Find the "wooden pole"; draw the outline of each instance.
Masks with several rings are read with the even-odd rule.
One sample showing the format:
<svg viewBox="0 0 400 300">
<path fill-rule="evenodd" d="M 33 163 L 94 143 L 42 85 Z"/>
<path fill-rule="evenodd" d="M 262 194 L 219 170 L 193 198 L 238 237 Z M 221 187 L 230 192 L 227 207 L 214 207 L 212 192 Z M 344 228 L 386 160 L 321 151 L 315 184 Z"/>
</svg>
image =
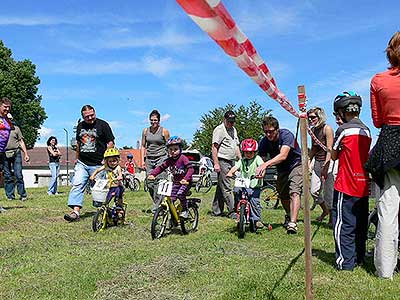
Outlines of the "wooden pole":
<svg viewBox="0 0 400 300">
<path fill-rule="evenodd" d="M 305 260 L 305 269 L 306 273 L 305 280 L 305 288 L 306 300 L 313 300 L 312 283 L 312 251 L 311 230 L 310 209 L 310 205 L 309 201 L 310 197 L 310 187 L 309 176 L 308 157 L 307 134 L 307 125 L 306 102 L 306 95 L 304 86 L 298 86 L 298 101 L 299 105 L 300 125 L 301 144 L 302 160 L 303 182 L 304 211 L 304 224 Z"/>
</svg>

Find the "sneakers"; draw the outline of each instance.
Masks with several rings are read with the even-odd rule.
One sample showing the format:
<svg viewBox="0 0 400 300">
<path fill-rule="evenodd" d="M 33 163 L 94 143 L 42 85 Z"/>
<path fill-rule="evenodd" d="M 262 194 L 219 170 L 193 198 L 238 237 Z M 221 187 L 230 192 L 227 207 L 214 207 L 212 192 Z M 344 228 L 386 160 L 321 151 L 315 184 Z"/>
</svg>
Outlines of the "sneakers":
<svg viewBox="0 0 400 300">
<path fill-rule="evenodd" d="M 7 211 L 5 210 L 7 209 L 4 209 L 1 205 L 0 207 L 0 213 L 3 212 Z"/>
<path fill-rule="evenodd" d="M 297 224 L 294 222 L 289 222 L 286 228 L 287 230 L 287 234 L 297 234 L 297 229 L 298 231 Z"/>
<path fill-rule="evenodd" d="M 285 219 L 283 224 L 284 228 L 288 229 L 287 228 L 290 221 L 290 219 L 289 215 L 285 215 Z"/>
<path fill-rule="evenodd" d="M 260 221 L 257 221 L 255 225 L 257 229 L 261 229 L 264 228 L 264 224 Z"/>
<path fill-rule="evenodd" d="M 26 197 L 21 197 L 21 199 L 20 200 L 24 202 L 25 201 L 27 201 L 27 197 L 25 196 Z"/>
<path fill-rule="evenodd" d="M 186 219 L 189 217 L 189 211 L 187 210 L 185 210 L 180 213 L 180 217 Z"/>
<path fill-rule="evenodd" d="M 79 221 L 80 217 L 79 216 L 76 212 L 72 211 L 74 212 L 69 213 L 71 214 L 66 214 L 64 215 L 64 219 L 69 222 Z"/>
</svg>

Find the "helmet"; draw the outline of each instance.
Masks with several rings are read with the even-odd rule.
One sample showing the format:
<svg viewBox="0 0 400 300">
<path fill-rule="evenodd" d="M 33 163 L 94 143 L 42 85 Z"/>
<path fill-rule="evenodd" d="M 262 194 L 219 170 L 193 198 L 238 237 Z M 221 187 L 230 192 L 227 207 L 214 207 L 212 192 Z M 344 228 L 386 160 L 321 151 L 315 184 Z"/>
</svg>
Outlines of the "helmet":
<svg viewBox="0 0 400 300">
<path fill-rule="evenodd" d="M 119 156 L 118 157 L 120 156 L 120 153 L 118 149 L 114 148 L 110 148 L 106 150 L 104 154 L 104 158 Z"/>
<path fill-rule="evenodd" d="M 336 96 L 334 100 L 334 110 L 336 113 L 340 109 L 342 109 L 348 112 L 359 112 L 360 109 L 362 105 L 362 101 L 361 97 L 354 92 L 351 91 L 347 92 L 346 91 Z"/>
<path fill-rule="evenodd" d="M 167 146 L 168 147 L 173 145 L 177 145 L 181 147 L 182 145 L 182 139 L 180 137 L 176 136 L 173 136 L 168 139 L 166 144 Z"/>
<path fill-rule="evenodd" d="M 249 138 L 242 141 L 241 146 L 241 150 L 244 152 L 254 152 L 258 150 L 258 142 L 253 139 Z"/>
<path fill-rule="evenodd" d="M 127 158 L 133 158 L 133 154 L 129 153 L 127 154 Z"/>
</svg>

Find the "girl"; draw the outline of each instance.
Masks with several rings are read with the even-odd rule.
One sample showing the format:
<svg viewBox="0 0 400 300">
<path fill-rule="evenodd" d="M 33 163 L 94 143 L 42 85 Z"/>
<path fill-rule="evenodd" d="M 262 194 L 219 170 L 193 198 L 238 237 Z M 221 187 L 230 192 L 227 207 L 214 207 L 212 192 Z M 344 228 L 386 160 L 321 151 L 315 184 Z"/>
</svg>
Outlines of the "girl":
<svg viewBox="0 0 400 300">
<path fill-rule="evenodd" d="M 48 189 L 48 195 L 58 195 L 57 188 L 57 180 L 59 175 L 60 167 L 59 160 L 62 155 L 61 153 L 57 147 L 57 142 L 58 144 L 57 138 L 54 136 L 50 136 L 47 141 L 47 150 L 49 158 L 49 166 L 51 173 L 51 178 Z"/>
</svg>

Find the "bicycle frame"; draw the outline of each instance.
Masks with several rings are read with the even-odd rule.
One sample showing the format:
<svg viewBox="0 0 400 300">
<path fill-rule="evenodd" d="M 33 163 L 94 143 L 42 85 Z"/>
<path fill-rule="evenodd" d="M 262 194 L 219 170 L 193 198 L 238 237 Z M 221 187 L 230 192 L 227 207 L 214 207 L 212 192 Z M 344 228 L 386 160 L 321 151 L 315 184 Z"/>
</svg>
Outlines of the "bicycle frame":
<svg viewBox="0 0 400 300">
<path fill-rule="evenodd" d="M 180 218 L 178 212 L 179 209 L 178 208 L 173 202 L 169 196 L 165 196 L 163 201 L 161 205 L 165 207 L 167 211 L 167 213 L 171 213 L 170 214 L 177 225 L 181 224 L 180 223 Z M 178 204 L 179 206 L 181 205 L 179 204 Z"/>
<path fill-rule="evenodd" d="M 249 197 L 248 193 L 245 187 L 240 190 L 241 196 L 236 208 L 237 216 L 236 215 L 237 221 L 238 222 L 239 222 L 240 216 L 240 209 L 241 205 L 245 205 L 245 210 L 246 224 L 249 224 L 250 220 L 250 203 L 248 199 Z"/>
</svg>

